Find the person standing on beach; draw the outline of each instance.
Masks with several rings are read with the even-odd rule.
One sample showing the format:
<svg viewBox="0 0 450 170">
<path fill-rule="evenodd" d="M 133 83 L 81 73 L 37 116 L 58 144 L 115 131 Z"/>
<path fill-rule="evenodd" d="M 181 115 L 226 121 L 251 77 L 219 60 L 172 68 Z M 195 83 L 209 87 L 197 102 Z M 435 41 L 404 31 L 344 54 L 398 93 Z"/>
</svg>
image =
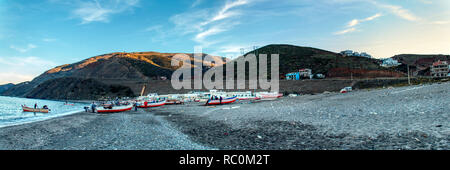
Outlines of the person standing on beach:
<svg viewBox="0 0 450 170">
<path fill-rule="evenodd" d="M 95 103 L 93 101 L 91 106 L 92 110 L 92 113 L 95 113 L 96 107 Z"/>
</svg>

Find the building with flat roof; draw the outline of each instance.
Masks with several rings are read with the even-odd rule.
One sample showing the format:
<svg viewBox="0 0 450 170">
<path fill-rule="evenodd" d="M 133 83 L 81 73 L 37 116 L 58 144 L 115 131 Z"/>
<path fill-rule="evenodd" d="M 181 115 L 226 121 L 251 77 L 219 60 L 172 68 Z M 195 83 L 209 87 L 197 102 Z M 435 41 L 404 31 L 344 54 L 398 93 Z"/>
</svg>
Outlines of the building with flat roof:
<svg viewBox="0 0 450 170">
<path fill-rule="evenodd" d="M 440 60 L 433 63 L 430 69 L 431 71 L 431 76 L 434 77 L 447 77 L 449 75 L 450 69 L 449 65 L 447 61 L 440 61 Z"/>
</svg>

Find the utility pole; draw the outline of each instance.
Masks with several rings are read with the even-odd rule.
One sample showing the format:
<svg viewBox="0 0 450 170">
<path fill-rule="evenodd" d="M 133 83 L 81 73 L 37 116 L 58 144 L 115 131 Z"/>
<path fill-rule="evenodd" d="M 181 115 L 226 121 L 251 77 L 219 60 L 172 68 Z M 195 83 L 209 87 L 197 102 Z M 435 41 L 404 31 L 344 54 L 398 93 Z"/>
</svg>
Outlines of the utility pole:
<svg viewBox="0 0 450 170">
<path fill-rule="evenodd" d="M 409 64 L 407 64 L 407 68 L 408 80 L 408 84 L 411 85 L 410 77 Z"/>
</svg>

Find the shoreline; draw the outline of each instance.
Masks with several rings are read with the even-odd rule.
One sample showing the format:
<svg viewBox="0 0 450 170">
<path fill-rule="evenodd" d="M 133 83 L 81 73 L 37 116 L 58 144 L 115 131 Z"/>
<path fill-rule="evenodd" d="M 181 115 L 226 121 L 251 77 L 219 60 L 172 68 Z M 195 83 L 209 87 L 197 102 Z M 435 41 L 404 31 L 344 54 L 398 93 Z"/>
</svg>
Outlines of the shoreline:
<svg viewBox="0 0 450 170">
<path fill-rule="evenodd" d="M 312 95 L 303 95 L 296 97 L 285 97 L 275 101 L 245 102 L 227 105 L 213 106 L 200 106 L 202 103 L 188 103 L 184 105 L 175 105 L 111 114 L 97 114 L 81 112 L 48 120 L 20 125 L 1 128 L 0 135 L 0 149 L 70 149 L 83 150 L 87 149 L 104 150 L 133 150 L 137 149 L 142 150 L 198 150 L 220 149 L 231 150 L 376 150 L 433 150 L 450 149 L 449 103 L 448 98 L 450 94 L 450 83 L 422 85 L 395 88 L 359 90 L 344 94 L 336 93 L 327 93 Z"/>
</svg>

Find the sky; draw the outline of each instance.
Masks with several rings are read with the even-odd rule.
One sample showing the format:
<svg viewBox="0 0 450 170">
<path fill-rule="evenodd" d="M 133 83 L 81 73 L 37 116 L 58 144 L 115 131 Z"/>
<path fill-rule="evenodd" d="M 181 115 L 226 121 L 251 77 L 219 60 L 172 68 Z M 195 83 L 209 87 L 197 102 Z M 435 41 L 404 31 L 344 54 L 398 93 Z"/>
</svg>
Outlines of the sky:
<svg viewBox="0 0 450 170">
<path fill-rule="evenodd" d="M 232 58 L 239 56 L 242 49 L 249 52 L 255 46 L 260 47 L 270 44 L 288 44 L 318 48 L 336 52 L 349 49 L 360 52 L 366 52 L 377 58 L 386 58 L 398 54 L 450 54 L 450 1 L 446 0 L 169 0 L 15 0 L 0 0 L 0 84 L 28 81 L 48 70 L 59 65 L 73 63 L 90 57 L 113 52 L 135 52 L 150 51 L 178 53 L 192 53 L 196 46 L 202 47 L 204 53 Z"/>
</svg>

